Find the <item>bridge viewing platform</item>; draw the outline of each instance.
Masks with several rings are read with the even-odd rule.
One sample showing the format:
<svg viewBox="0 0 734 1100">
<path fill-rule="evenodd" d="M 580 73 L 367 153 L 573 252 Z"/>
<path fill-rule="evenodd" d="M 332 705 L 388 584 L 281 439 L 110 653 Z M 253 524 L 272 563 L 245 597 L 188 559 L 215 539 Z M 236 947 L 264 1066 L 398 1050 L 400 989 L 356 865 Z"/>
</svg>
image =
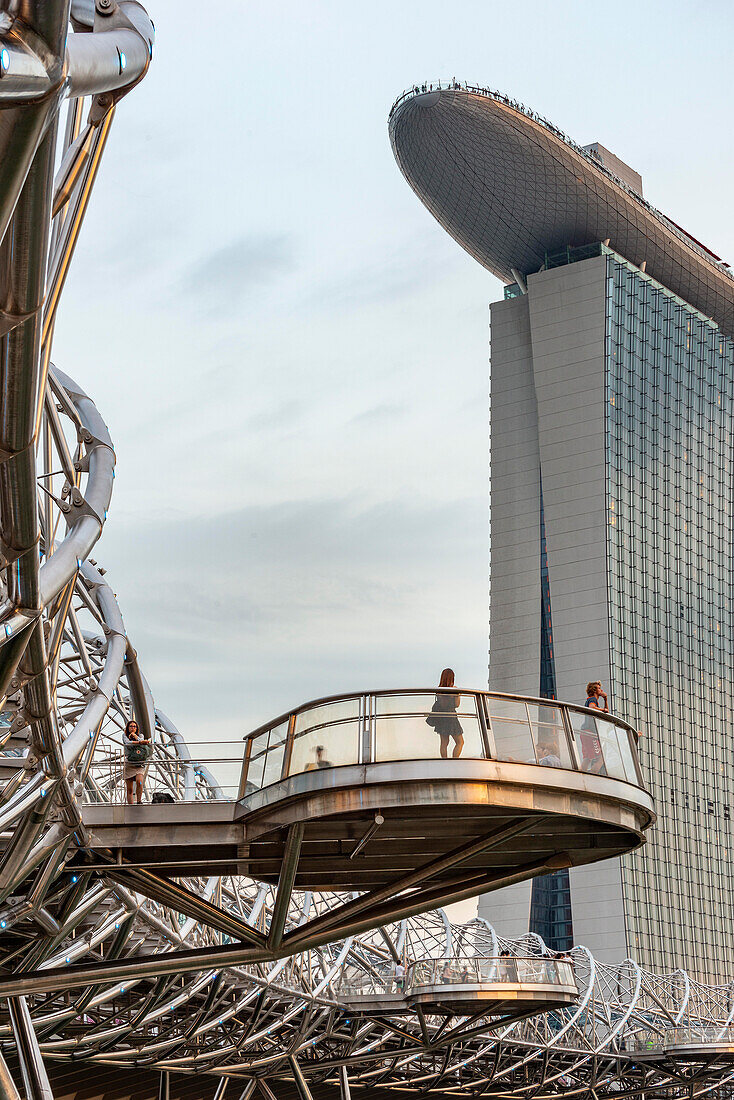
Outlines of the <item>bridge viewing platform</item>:
<svg viewBox="0 0 734 1100">
<path fill-rule="evenodd" d="M 410 964 L 403 976 L 397 976 L 395 966 L 386 969 L 385 974 L 374 971 L 346 975 L 337 992 L 338 1000 L 354 1015 L 364 1016 L 404 1014 L 419 1010 L 432 1014 L 474 1016 L 483 1009 L 487 1015 L 507 1021 L 565 1007 L 578 1001 L 578 991 L 571 959 L 556 959 L 546 956 L 506 956 L 488 957 L 475 955 L 467 957 L 446 956 L 420 959 Z"/>
<path fill-rule="evenodd" d="M 282 715 L 246 736 L 237 789 L 230 799 L 172 805 L 88 805 L 84 810 L 91 856 L 177 878 L 197 874 L 240 874 L 291 889 L 361 891 L 365 896 L 348 904 L 349 929 L 358 929 L 473 896 L 562 867 L 582 865 L 636 849 L 654 818 L 651 798 L 645 790 L 637 756 L 635 730 L 621 719 L 564 703 L 492 692 L 426 688 L 350 694 L 320 699 Z M 338 921 L 327 916 L 316 922 L 336 933 Z"/>
</svg>

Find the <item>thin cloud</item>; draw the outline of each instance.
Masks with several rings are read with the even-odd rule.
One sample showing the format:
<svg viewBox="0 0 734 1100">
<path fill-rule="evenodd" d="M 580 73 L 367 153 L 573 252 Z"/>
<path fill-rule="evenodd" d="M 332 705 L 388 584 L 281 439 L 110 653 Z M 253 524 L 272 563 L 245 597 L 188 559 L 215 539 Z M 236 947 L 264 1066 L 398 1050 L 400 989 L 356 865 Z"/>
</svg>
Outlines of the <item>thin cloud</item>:
<svg viewBox="0 0 734 1100">
<path fill-rule="evenodd" d="M 214 306 L 218 314 L 239 304 L 247 293 L 294 268 L 293 242 L 291 238 L 284 235 L 247 235 L 215 250 L 192 266 L 181 281 L 178 289 L 187 295 L 199 298 L 203 296 L 208 307 Z"/>
<path fill-rule="evenodd" d="M 371 424 L 381 423 L 387 420 L 391 420 L 404 414 L 406 410 L 406 406 L 402 404 L 383 403 L 363 411 L 356 415 L 351 419 L 350 423 L 355 424 Z"/>
</svg>

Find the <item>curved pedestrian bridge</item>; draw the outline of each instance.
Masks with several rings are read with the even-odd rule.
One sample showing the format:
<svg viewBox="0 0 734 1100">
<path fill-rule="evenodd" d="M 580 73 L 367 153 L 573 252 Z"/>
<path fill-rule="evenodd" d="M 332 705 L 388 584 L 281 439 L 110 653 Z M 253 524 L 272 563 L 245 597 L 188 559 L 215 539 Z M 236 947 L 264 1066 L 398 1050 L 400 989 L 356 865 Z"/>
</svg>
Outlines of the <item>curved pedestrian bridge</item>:
<svg viewBox="0 0 734 1100">
<path fill-rule="evenodd" d="M 247 736 L 239 765 L 239 794 L 230 801 L 137 806 L 101 805 L 84 808 L 91 848 L 106 849 L 104 858 L 150 871 L 154 865 L 174 876 L 235 873 L 276 884 L 284 899 L 292 889 L 357 891 L 364 895 L 343 906 L 340 932 L 353 932 L 559 869 L 620 855 L 640 845 L 655 815 L 639 769 L 634 729 L 621 720 L 566 703 L 495 693 L 463 690 L 407 689 L 337 696 L 313 701 L 281 716 Z M 327 915 L 317 921 L 321 933 L 335 932 L 338 923 Z M 300 948 L 302 937 L 298 930 L 285 937 Z"/>
</svg>

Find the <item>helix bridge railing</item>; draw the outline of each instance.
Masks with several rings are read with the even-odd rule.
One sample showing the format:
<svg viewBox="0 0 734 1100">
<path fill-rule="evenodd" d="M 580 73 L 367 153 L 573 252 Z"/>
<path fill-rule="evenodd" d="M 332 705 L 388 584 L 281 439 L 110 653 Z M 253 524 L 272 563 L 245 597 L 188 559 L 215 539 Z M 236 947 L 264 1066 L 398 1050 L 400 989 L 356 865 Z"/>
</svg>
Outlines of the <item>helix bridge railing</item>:
<svg viewBox="0 0 734 1100">
<path fill-rule="evenodd" d="M 544 956 L 508 956 L 495 957 L 449 957 L 419 960 L 411 964 L 407 974 L 406 987 L 412 989 L 421 986 L 501 984 L 518 985 L 543 985 L 575 987 L 574 968 L 571 962 Z"/>
<path fill-rule="evenodd" d="M 468 758 L 537 765 L 605 776 L 643 787 L 637 749 L 637 733 L 631 725 L 615 716 L 572 704 L 499 693 L 460 689 L 419 688 L 334 696 L 307 703 L 248 734 L 240 790 L 242 797 L 294 775 L 330 767 L 411 759 Z"/>
<path fill-rule="evenodd" d="M 642 1030 L 624 1039 L 620 1047 L 627 1053 L 653 1054 L 673 1050 L 681 1047 L 704 1048 L 709 1047 L 714 1054 L 719 1047 L 734 1049 L 734 1025 L 724 1025 L 697 1023 L 689 1023 L 682 1025 L 654 1030 Z"/>
</svg>

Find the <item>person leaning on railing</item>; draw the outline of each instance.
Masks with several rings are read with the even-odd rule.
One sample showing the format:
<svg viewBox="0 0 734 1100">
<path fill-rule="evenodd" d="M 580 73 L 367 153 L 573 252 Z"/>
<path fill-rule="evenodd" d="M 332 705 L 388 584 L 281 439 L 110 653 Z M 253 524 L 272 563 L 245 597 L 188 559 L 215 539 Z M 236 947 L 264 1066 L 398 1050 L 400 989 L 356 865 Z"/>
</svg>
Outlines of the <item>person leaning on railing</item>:
<svg viewBox="0 0 734 1100">
<path fill-rule="evenodd" d="M 123 733 L 123 742 L 125 758 L 124 775 L 128 804 L 141 803 L 148 764 L 152 751 L 151 739 L 142 734 L 136 721 L 131 719 L 127 724 Z"/>
<path fill-rule="evenodd" d="M 582 770 L 594 774 L 607 775 L 599 737 L 592 719 L 586 719 L 580 730 L 580 740 L 582 752 Z M 605 714 L 609 713 L 608 699 L 600 681 L 587 683 L 587 697 L 584 705 L 588 708 L 600 711 Z"/>
</svg>

